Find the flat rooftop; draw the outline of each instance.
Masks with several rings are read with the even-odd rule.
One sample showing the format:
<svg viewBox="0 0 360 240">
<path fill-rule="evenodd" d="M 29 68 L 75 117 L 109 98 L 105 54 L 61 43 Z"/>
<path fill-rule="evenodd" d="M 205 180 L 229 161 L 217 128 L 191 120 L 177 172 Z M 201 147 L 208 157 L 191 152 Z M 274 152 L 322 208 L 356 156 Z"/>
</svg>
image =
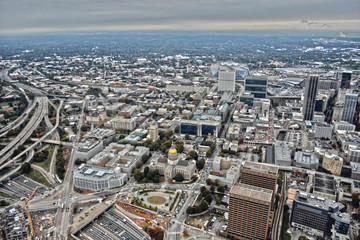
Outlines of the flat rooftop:
<svg viewBox="0 0 360 240">
<path fill-rule="evenodd" d="M 265 201 L 267 202 L 271 202 L 272 198 L 273 191 L 271 190 L 266 189 L 253 186 L 245 184 L 240 183 L 238 184 L 233 186 L 230 191 L 230 195 L 238 195 L 251 198 L 257 200 Z"/>
<path fill-rule="evenodd" d="M 243 168 L 250 169 L 256 171 L 258 171 L 266 173 L 278 174 L 279 168 L 275 166 L 271 166 L 262 164 L 260 163 L 250 162 L 246 161 L 243 167 Z"/>
<path fill-rule="evenodd" d="M 296 193 L 295 198 L 296 201 L 299 202 L 312 206 L 320 208 L 328 211 L 330 207 L 335 209 L 336 208 L 338 207 L 339 209 L 340 210 L 344 208 L 345 207 L 342 203 L 334 201 L 324 197 L 319 196 L 298 190 Z"/>
</svg>

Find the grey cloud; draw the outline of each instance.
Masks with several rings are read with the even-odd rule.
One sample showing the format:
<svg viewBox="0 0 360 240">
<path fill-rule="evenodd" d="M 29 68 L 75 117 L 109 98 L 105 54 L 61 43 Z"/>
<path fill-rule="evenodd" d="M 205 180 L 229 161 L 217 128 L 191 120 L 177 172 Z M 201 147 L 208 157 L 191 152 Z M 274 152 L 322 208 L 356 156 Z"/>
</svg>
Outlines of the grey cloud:
<svg viewBox="0 0 360 240">
<path fill-rule="evenodd" d="M 163 24 L 175 27 L 179 24 L 189 24 L 193 21 L 228 21 L 232 22 L 253 21 L 299 21 L 306 18 L 310 21 L 323 20 L 360 20 L 360 0 L 304 0 L 300 1 L 290 0 L 225 0 L 221 1 L 207 0 L 93 0 L 0 0 L 0 32 L 19 31 L 30 28 L 44 28 L 65 30 L 80 29 L 84 28 L 89 29 L 93 26 L 122 26 L 143 25 L 154 26 Z"/>
</svg>

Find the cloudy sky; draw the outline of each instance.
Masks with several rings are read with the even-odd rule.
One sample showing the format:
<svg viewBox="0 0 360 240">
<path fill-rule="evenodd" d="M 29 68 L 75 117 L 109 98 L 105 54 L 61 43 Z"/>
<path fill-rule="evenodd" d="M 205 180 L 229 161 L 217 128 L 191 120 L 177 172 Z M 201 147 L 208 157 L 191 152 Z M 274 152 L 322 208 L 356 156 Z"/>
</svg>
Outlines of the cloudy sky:
<svg viewBox="0 0 360 240">
<path fill-rule="evenodd" d="M 219 30 L 294 29 L 308 29 L 350 31 L 360 31 L 360 0 L 0 0 L 0 33 L 61 31 L 98 30 Z"/>
</svg>

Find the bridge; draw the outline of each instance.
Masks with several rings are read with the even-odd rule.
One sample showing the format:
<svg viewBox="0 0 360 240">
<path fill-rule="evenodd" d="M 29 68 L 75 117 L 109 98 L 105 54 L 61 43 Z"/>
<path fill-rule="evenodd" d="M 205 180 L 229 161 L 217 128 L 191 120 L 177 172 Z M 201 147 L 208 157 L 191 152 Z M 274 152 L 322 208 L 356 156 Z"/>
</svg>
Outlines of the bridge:
<svg viewBox="0 0 360 240">
<path fill-rule="evenodd" d="M 292 100 L 301 99 L 301 96 L 280 96 L 282 95 L 270 96 L 268 94 L 267 98 L 270 99 L 279 99 L 288 100 Z"/>
<path fill-rule="evenodd" d="M 45 139 L 41 141 L 44 143 L 52 144 L 56 145 L 71 146 L 73 145 L 72 142 L 67 142 L 58 140 L 50 139 Z M 39 138 L 30 138 L 31 141 L 36 142 L 40 140 Z"/>
</svg>

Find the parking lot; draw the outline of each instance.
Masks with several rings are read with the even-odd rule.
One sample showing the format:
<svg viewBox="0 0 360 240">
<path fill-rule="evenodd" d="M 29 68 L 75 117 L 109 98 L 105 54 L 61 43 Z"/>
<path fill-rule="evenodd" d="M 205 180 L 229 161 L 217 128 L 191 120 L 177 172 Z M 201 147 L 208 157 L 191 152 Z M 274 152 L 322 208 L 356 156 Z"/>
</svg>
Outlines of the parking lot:
<svg viewBox="0 0 360 240">
<path fill-rule="evenodd" d="M 150 240 L 150 237 L 130 222 L 120 214 L 115 211 L 117 210 L 112 210 L 108 212 L 101 215 L 77 233 L 74 235 L 80 239 L 88 239 L 90 238 L 95 240 L 99 239 L 114 239 L 113 236 L 120 238 L 118 239 L 137 240 Z"/>
<path fill-rule="evenodd" d="M 0 187 L 0 192 L 3 192 L 17 199 L 22 199 L 23 197 L 28 198 L 36 187 L 38 186 L 38 190 L 36 192 L 34 197 L 35 197 L 46 192 L 47 188 L 26 177 L 20 176 L 21 175 L 16 175 L 9 181 L 5 181 L 1 182 Z"/>
</svg>

